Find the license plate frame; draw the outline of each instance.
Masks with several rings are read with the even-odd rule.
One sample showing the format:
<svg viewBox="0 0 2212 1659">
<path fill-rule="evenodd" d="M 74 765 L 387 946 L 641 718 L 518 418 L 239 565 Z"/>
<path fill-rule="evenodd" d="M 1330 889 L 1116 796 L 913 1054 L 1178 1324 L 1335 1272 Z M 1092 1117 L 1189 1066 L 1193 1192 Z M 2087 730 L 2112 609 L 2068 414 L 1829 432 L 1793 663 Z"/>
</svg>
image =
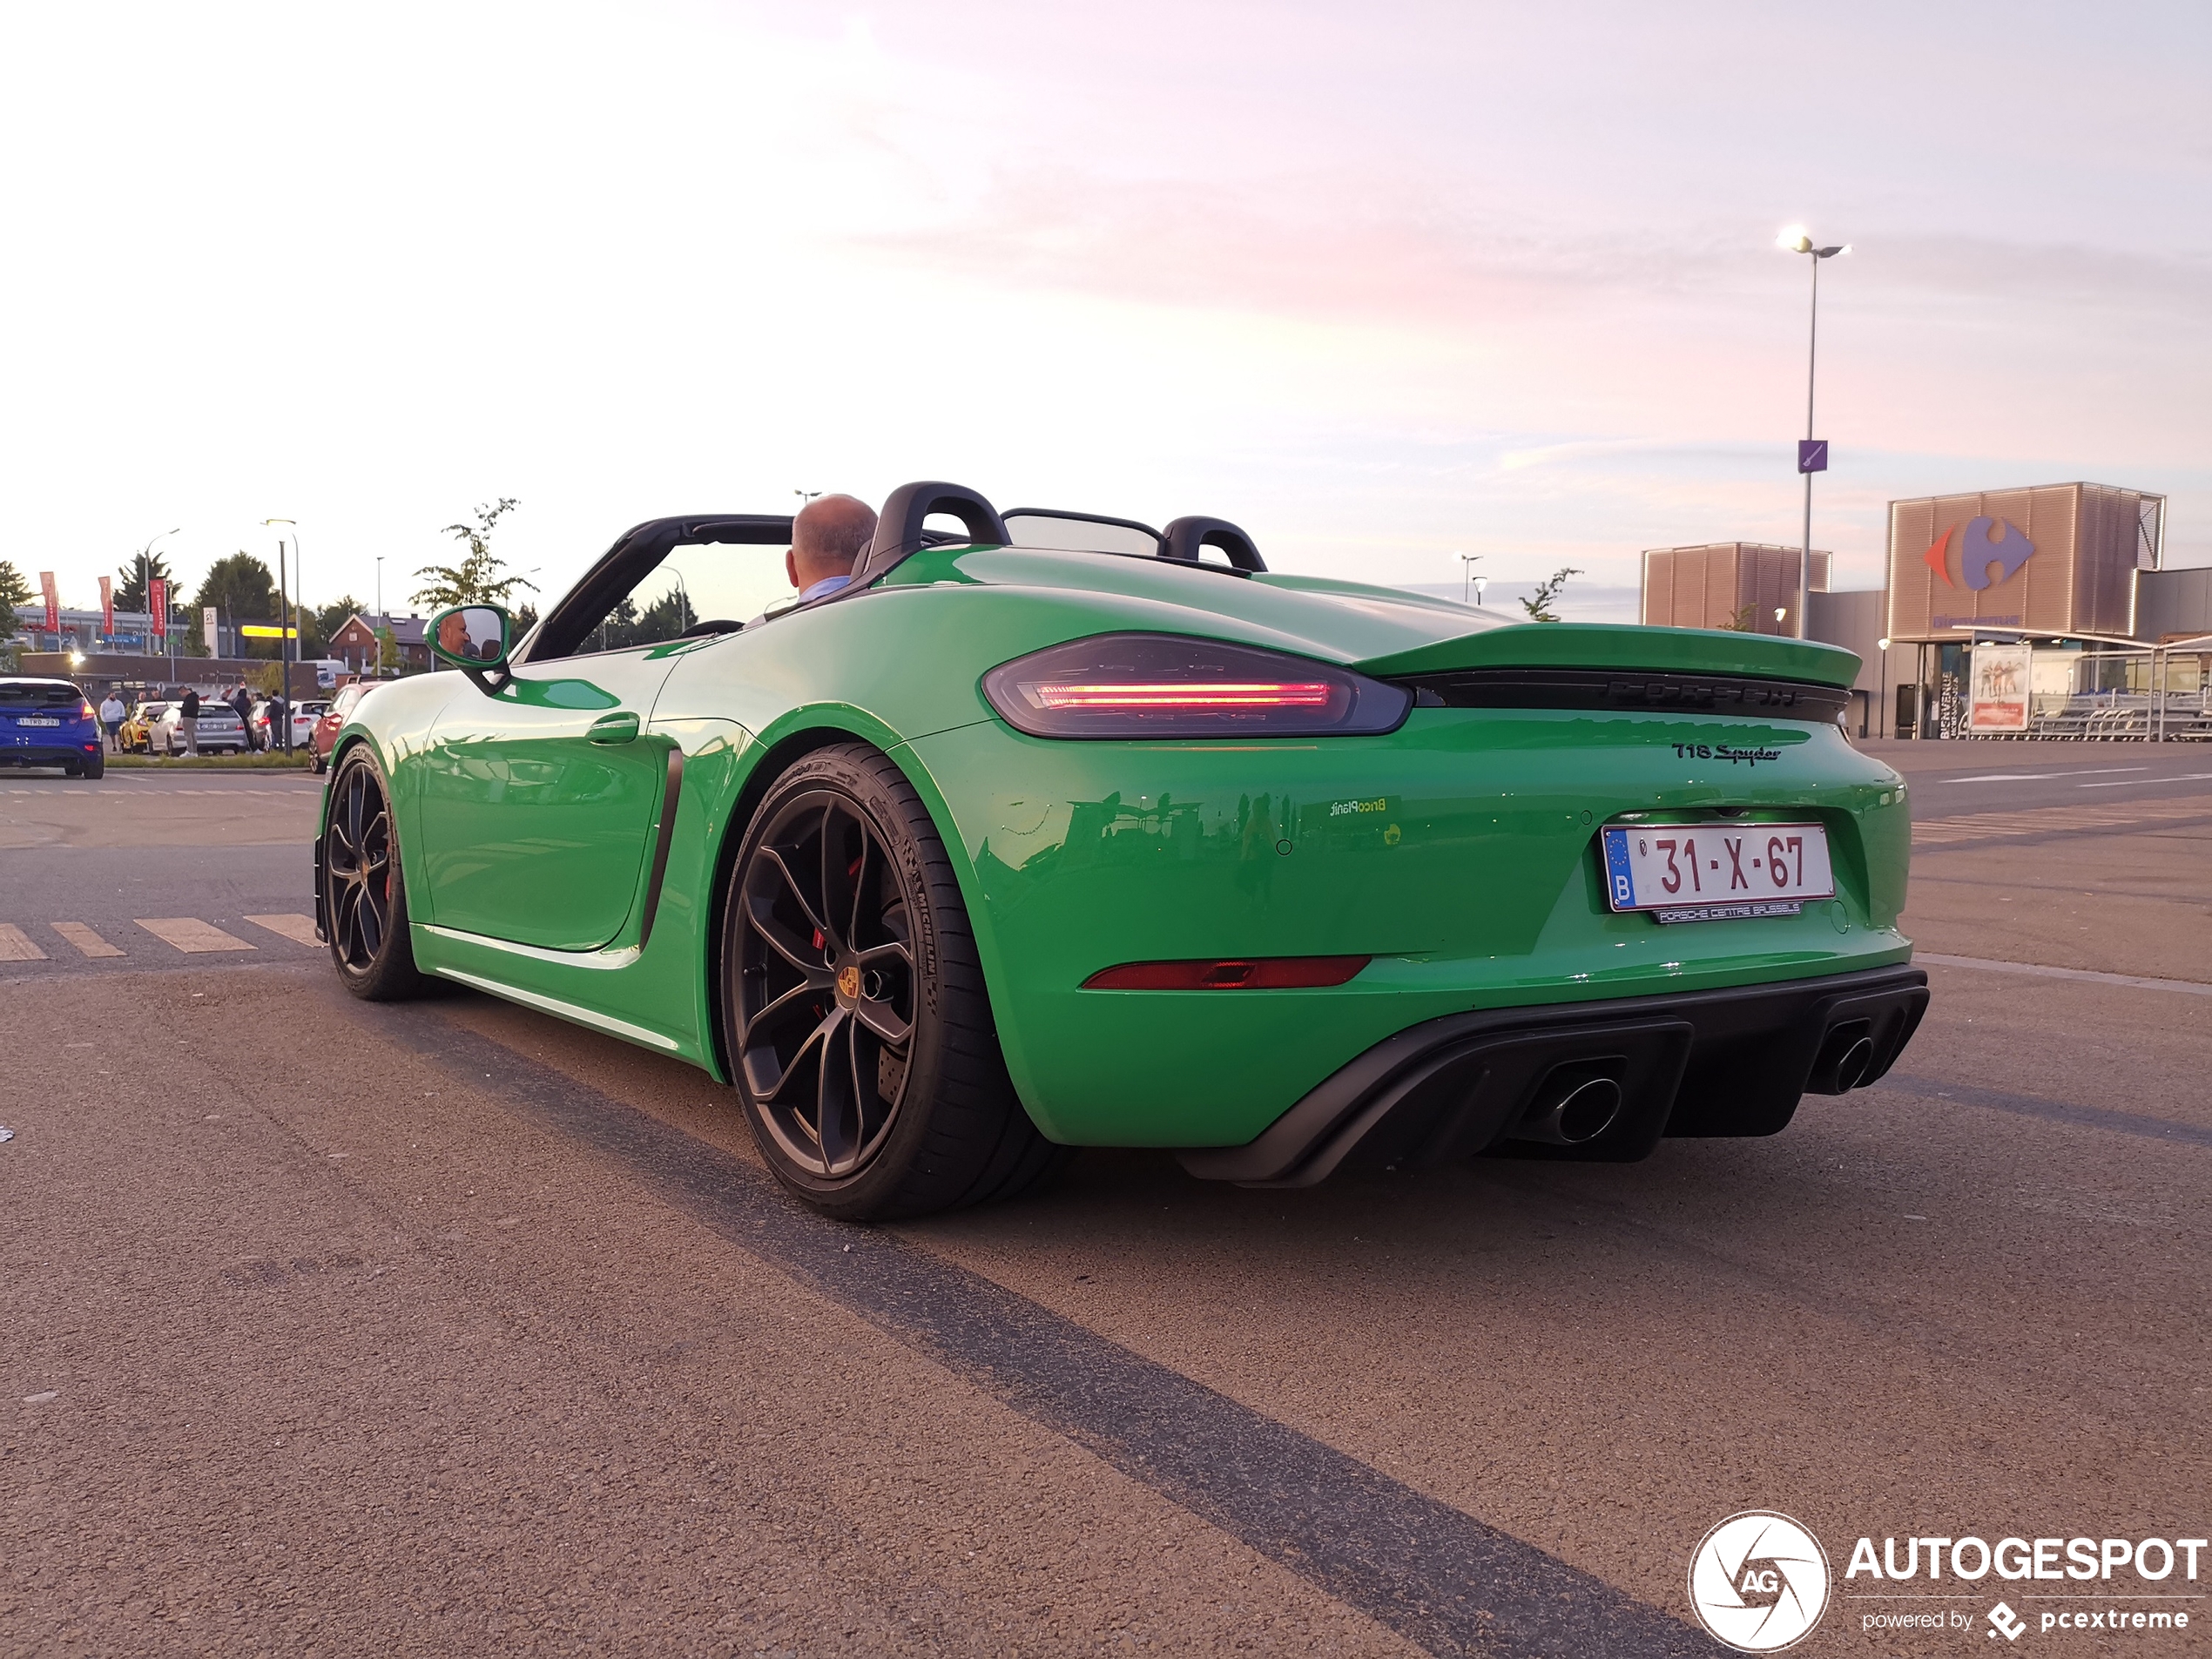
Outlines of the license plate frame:
<svg viewBox="0 0 2212 1659">
<path fill-rule="evenodd" d="M 1824 826 L 1815 822 L 1709 821 L 1696 823 L 1605 826 L 1599 836 L 1608 907 L 1615 914 L 1647 913 L 1664 922 L 1797 915 L 1805 903 L 1832 899 L 1836 892 L 1832 859 Z M 1784 868 L 1784 880 L 1776 883 L 1771 862 L 1778 856 Z"/>
<path fill-rule="evenodd" d="M 44 729 L 58 729 L 62 723 L 61 719 L 55 717 L 17 716 L 14 722 L 20 727 L 36 727 Z"/>
</svg>

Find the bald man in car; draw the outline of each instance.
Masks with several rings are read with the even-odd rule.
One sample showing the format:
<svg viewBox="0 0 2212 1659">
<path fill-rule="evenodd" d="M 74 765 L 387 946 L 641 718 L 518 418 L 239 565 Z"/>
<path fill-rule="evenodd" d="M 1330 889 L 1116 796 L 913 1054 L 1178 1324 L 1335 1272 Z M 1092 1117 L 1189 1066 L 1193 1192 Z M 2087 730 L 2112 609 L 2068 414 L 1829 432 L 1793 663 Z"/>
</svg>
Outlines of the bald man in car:
<svg viewBox="0 0 2212 1659">
<path fill-rule="evenodd" d="M 878 516 L 865 502 L 845 494 L 828 494 L 813 499 L 793 518 L 792 546 L 786 558 L 787 575 L 803 603 L 820 598 L 849 584 L 857 561 L 873 539 Z"/>
</svg>

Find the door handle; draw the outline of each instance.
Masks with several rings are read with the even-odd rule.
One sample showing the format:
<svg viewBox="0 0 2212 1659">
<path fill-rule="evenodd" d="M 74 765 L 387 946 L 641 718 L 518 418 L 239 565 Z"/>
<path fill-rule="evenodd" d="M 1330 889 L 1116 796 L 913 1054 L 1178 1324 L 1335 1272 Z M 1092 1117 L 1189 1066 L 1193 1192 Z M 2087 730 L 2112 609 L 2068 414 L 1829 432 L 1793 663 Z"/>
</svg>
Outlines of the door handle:
<svg viewBox="0 0 2212 1659">
<path fill-rule="evenodd" d="M 632 711 L 621 711 L 603 716 L 593 722 L 589 730 L 589 738 L 593 744 L 611 745 L 629 742 L 637 738 L 640 731 L 639 717 Z"/>
</svg>

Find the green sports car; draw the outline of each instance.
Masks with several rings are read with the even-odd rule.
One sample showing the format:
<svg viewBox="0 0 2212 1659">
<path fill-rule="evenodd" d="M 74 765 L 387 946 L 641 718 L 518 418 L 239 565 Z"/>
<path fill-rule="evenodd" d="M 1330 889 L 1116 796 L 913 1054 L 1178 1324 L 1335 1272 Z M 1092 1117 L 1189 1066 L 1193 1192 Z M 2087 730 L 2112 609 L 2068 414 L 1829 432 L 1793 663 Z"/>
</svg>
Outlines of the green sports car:
<svg viewBox="0 0 2212 1659">
<path fill-rule="evenodd" d="M 1627 626 L 1512 624 L 1455 604 L 1375 586 L 1269 571 L 1248 536 L 1222 519 L 1136 522 L 1037 509 L 1000 513 L 973 490 L 928 482 L 894 493 L 846 588 L 739 620 L 705 614 L 763 586 L 792 521 L 772 515 L 660 518 L 635 527 L 517 644 L 503 610 L 472 605 L 432 621 L 443 671 L 388 684 L 338 736 L 316 852 L 316 917 L 343 982 L 367 999 L 404 997 L 437 974 L 686 1060 L 734 1086 L 768 1165 L 792 1191 L 825 1214 L 857 1220 L 920 1213 L 1017 1192 L 1079 1145 L 1172 1147 L 1193 1175 L 1251 1184 L 1307 1185 L 1339 1169 L 1497 1156 L 1628 1161 L 1668 1136 L 1764 1136 L 1784 1128 L 1804 1091 L 1839 1095 L 1882 1076 L 1912 1034 L 1928 995 L 1896 922 L 1905 896 L 1910 825 L 1904 782 L 1847 745 L 1839 724 L 1857 659 L 1822 644 L 1748 634 Z"/>
</svg>

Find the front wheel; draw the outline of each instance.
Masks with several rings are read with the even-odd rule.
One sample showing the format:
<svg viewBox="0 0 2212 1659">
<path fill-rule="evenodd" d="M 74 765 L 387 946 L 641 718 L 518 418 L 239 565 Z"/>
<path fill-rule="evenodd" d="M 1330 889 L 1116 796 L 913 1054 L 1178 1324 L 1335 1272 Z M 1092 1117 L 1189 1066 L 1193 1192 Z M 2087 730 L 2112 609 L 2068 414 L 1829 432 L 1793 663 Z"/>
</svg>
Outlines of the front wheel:
<svg viewBox="0 0 2212 1659">
<path fill-rule="evenodd" d="M 332 785 L 323 840 L 325 898 L 329 949 L 342 981 L 350 992 L 368 1001 L 400 1001 L 420 994 L 424 981 L 412 954 L 399 852 L 388 786 L 366 745 L 350 750 Z"/>
<path fill-rule="evenodd" d="M 724 1019 L 734 1076 L 745 1113 L 770 1169 L 787 1189 L 824 1216 L 856 1222 L 911 1216 L 1011 1196 L 1032 1185 L 1058 1163 L 1060 1152 L 1033 1125 L 1007 1076 L 968 919 L 949 861 L 925 807 L 896 765 L 880 752 L 853 743 L 818 751 L 797 761 L 775 781 L 743 839 L 727 895 L 722 951 Z"/>
</svg>

